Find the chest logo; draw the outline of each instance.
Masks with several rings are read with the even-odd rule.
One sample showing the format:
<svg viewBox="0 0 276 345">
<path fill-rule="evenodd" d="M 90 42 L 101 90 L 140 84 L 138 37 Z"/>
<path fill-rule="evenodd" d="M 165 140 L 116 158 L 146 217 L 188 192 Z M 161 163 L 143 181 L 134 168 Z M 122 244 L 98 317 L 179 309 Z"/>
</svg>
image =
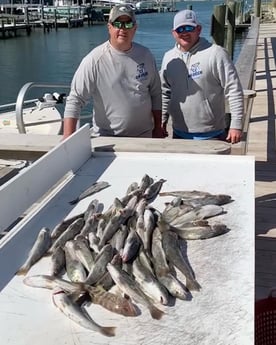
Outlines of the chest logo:
<svg viewBox="0 0 276 345">
<path fill-rule="evenodd" d="M 198 63 L 195 63 L 191 65 L 190 69 L 190 73 L 189 77 L 193 79 L 197 79 L 198 78 L 202 75 L 202 72 L 199 61 Z"/>
<path fill-rule="evenodd" d="M 147 79 L 148 73 L 145 69 L 145 64 L 143 63 L 137 65 L 137 70 L 136 79 L 142 81 L 140 80 L 144 80 Z"/>
</svg>

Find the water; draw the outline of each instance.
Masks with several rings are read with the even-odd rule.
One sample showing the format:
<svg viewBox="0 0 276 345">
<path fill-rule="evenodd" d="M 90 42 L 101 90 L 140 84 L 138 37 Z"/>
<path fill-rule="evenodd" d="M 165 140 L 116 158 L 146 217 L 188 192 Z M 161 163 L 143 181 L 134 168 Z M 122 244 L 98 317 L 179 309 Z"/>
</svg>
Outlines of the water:
<svg viewBox="0 0 276 345">
<path fill-rule="evenodd" d="M 83 57 L 96 46 L 108 39 L 108 35 L 106 25 L 96 25 L 90 27 L 86 26 L 73 29 L 59 28 L 58 31 L 53 30 L 49 33 L 43 33 L 43 30 L 36 28 L 29 37 L 25 33 L 18 37 L 4 40 L 0 38 L 0 105 L 15 102 L 18 92 L 25 83 L 32 82 L 69 85 L 76 69 Z M 174 45 L 174 40 L 171 33 L 172 24 L 175 13 L 169 12 L 167 13 L 157 13 L 137 15 L 138 27 L 135 38 L 135 41 L 144 45 L 150 48 L 156 59 L 158 67 L 160 67 L 163 54 Z M 194 1 L 192 2 L 183 2 L 175 4 L 177 9 L 185 9 L 190 5 L 198 14 L 198 18 L 203 26 L 202 36 L 210 39 L 210 32 L 211 16 L 213 12 L 214 6 L 223 3 L 220 1 Z M 236 40 L 234 62 L 239 52 L 242 39 Z M 32 96 L 39 97 L 43 94 L 30 93 L 27 97 Z"/>
</svg>

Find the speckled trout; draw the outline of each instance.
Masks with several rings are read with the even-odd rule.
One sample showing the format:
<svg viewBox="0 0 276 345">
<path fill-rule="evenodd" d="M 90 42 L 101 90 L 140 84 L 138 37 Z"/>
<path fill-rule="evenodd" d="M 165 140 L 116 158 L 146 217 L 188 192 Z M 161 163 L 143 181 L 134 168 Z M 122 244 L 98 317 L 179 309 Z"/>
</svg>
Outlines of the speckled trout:
<svg viewBox="0 0 276 345">
<path fill-rule="evenodd" d="M 52 296 L 52 299 L 55 306 L 70 319 L 75 322 L 81 326 L 90 330 L 95 331 L 109 337 L 115 336 L 115 327 L 103 327 L 96 323 L 84 309 L 84 308 L 73 302 L 67 294 L 63 291 L 59 289 L 55 289 Z"/>
</svg>

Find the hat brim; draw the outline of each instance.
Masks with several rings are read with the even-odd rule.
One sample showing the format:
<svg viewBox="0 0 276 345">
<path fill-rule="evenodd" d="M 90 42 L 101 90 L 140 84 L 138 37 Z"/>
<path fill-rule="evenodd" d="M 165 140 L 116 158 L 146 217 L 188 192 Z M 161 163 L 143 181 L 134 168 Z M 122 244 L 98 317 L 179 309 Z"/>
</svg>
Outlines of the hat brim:
<svg viewBox="0 0 276 345">
<path fill-rule="evenodd" d="M 199 24 L 188 22 L 184 22 L 182 23 L 177 25 L 177 27 L 174 27 L 173 30 L 175 30 L 180 27 L 183 26 L 187 25 L 195 27 L 199 26 L 197 25 Z"/>
</svg>

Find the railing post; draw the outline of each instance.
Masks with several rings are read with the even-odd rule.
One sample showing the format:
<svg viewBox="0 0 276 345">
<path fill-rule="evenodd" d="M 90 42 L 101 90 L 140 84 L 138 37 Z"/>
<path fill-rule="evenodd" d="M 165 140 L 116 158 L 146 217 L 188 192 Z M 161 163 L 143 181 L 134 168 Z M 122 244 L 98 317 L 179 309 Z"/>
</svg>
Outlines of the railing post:
<svg viewBox="0 0 276 345">
<path fill-rule="evenodd" d="M 227 8 L 227 33 L 226 48 L 228 52 L 232 59 L 233 59 L 234 50 L 235 34 L 235 30 L 236 10 L 236 2 L 232 2 L 232 1 L 228 3 Z"/>
<path fill-rule="evenodd" d="M 255 17 L 260 17 L 261 7 L 261 0 L 254 0 L 254 13 Z"/>
<path fill-rule="evenodd" d="M 214 12 L 212 16 L 211 23 L 211 35 L 213 39 L 214 43 L 215 43 L 221 46 L 224 46 L 225 28 L 225 21 L 226 5 L 217 5 L 219 6 L 214 6 Z"/>
</svg>

